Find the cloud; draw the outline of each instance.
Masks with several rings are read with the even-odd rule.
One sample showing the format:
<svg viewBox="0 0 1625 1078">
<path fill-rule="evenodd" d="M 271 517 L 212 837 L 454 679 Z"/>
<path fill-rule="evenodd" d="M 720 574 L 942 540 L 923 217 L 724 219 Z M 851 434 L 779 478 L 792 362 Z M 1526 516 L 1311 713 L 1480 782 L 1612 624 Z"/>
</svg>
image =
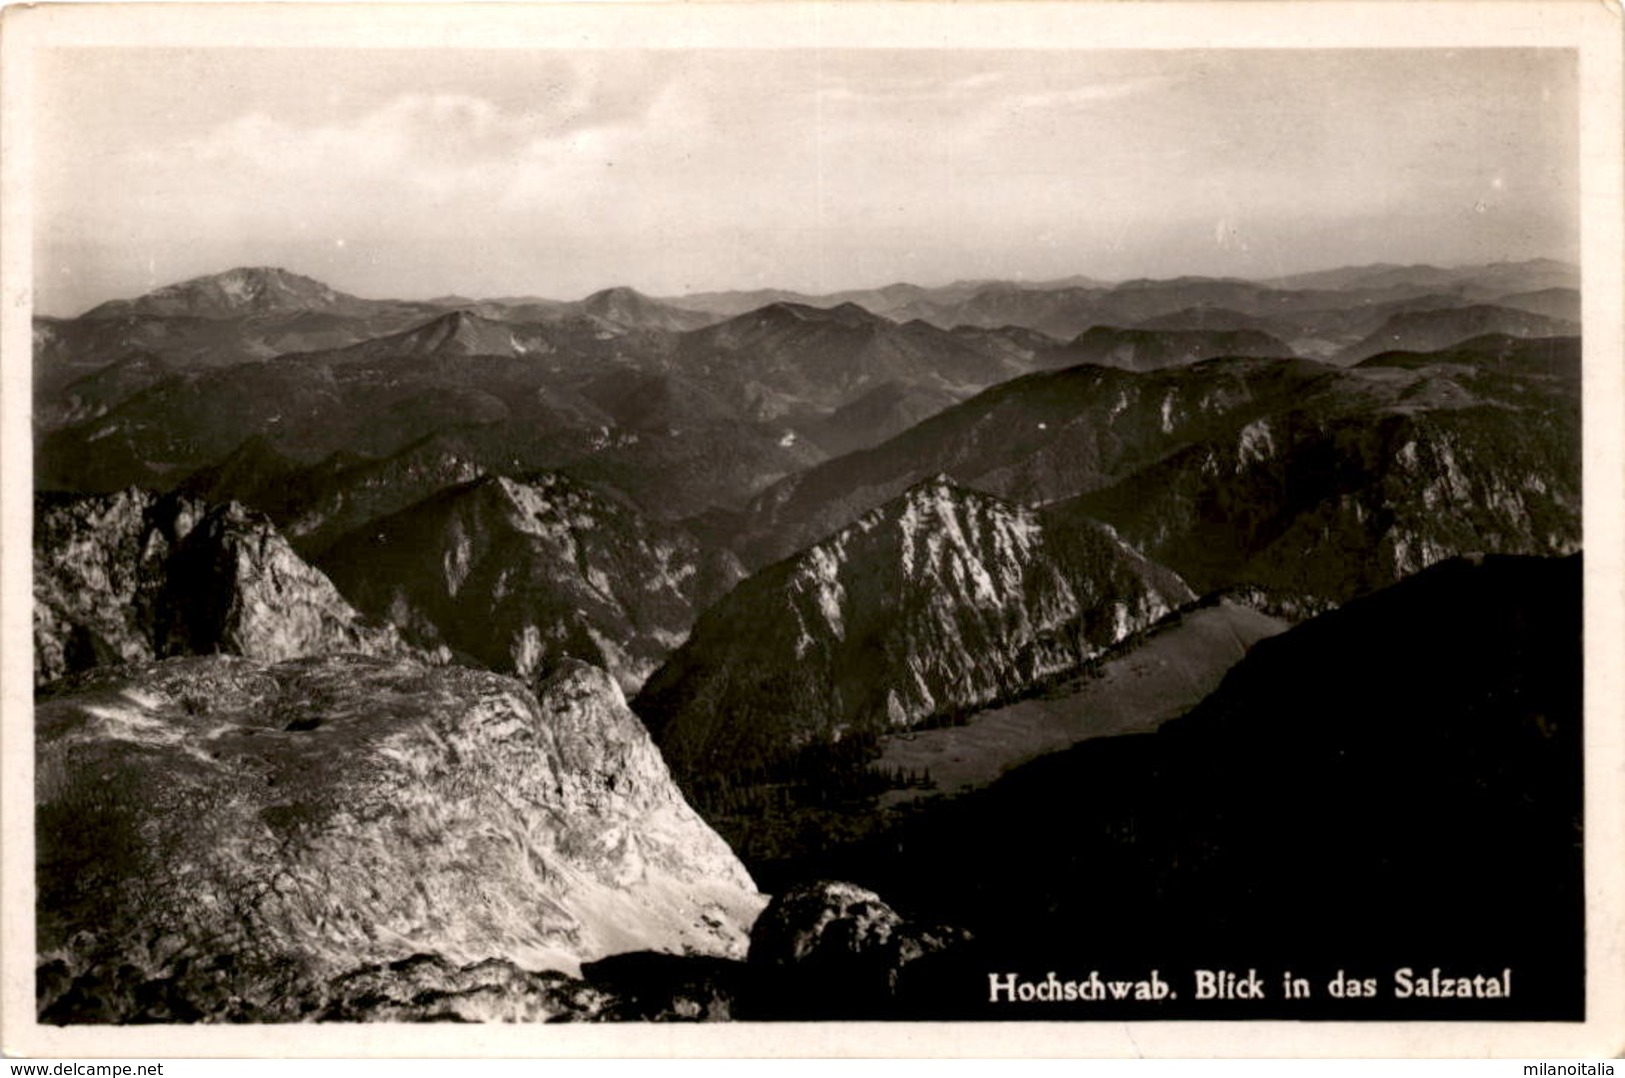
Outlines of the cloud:
<svg viewBox="0 0 1625 1078">
<path fill-rule="evenodd" d="M 570 293 L 634 278 L 649 287 L 723 286 L 736 279 L 833 286 L 900 275 L 1181 271 L 1176 252 L 1230 256 L 1286 249 L 1293 233 L 1316 260 L 1369 256 L 1378 243 L 1340 239 L 1345 222 L 1388 218 L 1422 223 L 1391 231 L 1392 257 L 1448 259 L 1447 232 L 1530 218 L 1561 239 L 1573 231 L 1575 134 L 1558 120 L 1573 113 L 1573 81 L 1555 60 L 1475 53 L 1453 66 L 1427 54 L 1086 51 L 517 49 L 462 53 L 244 50 L 219 59 L 185 53 L 98 66 L 95 56 L 61 63 L 41 96 L 65 103 L 38 135 L 37 235 L 77 270 L 133 252 L 203 273 L 202 254 L 238 261 L 304 257 L 376 273 L 380 295 L 397 291 L 390 273 L 425 282 L 422 295 L 462 288 Z M 1118 251 L 1113 269 L 1094 263 Z M 1497 212 L 1472 213 L 1481 198 Z"/>
<path fill-rule="evenodd" d="M 1007 112 L 1021 109 L 1074 110 L 1154 92 L 1178 82 L 1175 75 L 1091 74 L 1088 70 L 1055 71 L 1051 62 L 1035 60 L 1033 69 L 959 71 L 956 64 L 933 59 L 927 55 L 914 62 L 930 70 L 844 70 L 819 72 L 815 94 L 821 103 L 906 110 L 915 107 L 948 107 L 975 112 Z"/>
<path fill-rule="evenodd" d="M 495 164 L 520 162 L 548 145 L 592 132 L 600 125 L 575 106 L 562 87 L 555 99 L 523 112 L 510 112 L 484 98 L 458 93 L 408 93 L 354 119 L 311 127 L 287 123 L 261 112 L 230 120 L 182 148 L 183 152 L 216 168 L 250 170 L 266 174 L 313 173 L 337 178 L 366 171 L 423 179 L 437 186 Z"/>
<path fill-rule="evenodd" d="M 826 103 L 881 104 L 962 102 L 995 90 L 1008 82 L 1007 72 L 983 71 L 957 76 L 942 70 L 929 73 L 894 72 L 820 72 L 814 94 Z"/>
<path fill-rule="evenodd" d="M 1175 77 L 1165 75 L 1092 82 L 1081 85 L 1031 91 L 1011 95 L 1006 101 L 1011 108 L 1066 111 L 1092 107 L 1102 103 L 1113 102 L 1158 91 L 1176 84 L 1179 80 Z"/>
</svg>

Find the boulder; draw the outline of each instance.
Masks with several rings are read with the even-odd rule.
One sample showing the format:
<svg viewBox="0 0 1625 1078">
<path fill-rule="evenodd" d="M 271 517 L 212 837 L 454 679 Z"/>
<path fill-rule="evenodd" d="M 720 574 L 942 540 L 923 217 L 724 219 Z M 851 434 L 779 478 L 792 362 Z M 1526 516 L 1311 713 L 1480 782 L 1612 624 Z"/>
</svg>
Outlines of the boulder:
<svg viewBox="0 0 1625 1078">
<path fill-rule="evenodd" d="M 751 1017 L 842 1018 L 896 1017 L 906 1012 L 912 975 L 909 965 L 930 957 L 951 952 L 970 942 L 970 934 L 962 929 L 910 923 L 872 892 L 851 883 L 825 880 L 798 885 L 772 899 L 752 929 L 748 962 L 760 980 L 759 1004 L 764 1013 Z"/>
</svg>

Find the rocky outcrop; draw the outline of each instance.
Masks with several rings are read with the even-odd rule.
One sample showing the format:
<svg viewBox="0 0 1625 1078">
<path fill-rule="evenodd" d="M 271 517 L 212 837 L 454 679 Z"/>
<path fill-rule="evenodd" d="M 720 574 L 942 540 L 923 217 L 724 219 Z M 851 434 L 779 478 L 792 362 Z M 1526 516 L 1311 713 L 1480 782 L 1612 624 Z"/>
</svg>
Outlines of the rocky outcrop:
<svg viewBox="0 0 1625 1078">
<path fill-rule="evenodd" d="M 46 1022 L 121 1021 L 187 1014 L 194 1019 L 390 1016 L 431 988 L 486 1017 L 544 1017 L 581 1009 L 550 998 L 570 986 L 534 971 L 576 976 L 582 963 L 637 949 L 743 958 L 748 927 L 763 904 L 742 864 L 686 803 L 648 736 L 607 674 L 584 664 L 567 664 L 534 689 L 497 674 L 396 659 L 328 657 L 273 664 L 217 655 L 84 674 L 38 702 L 36 756 L 39 1006 Z M 347 975 L 416 957 L 411 976 L 434 982 L 409 992 L 402 975 L 368 974 L 393 986 L 366 993 L 335 988 Z"/>
<path fill-rule="evenodd" d="M 743 575 L 731 555 L 710 556 L 682 529 L 649 521 L 640 514 L 562 476 L 545 472 L 522 481 L 496 475 L 453 487 L 406 510 L 373 522 L 334 546 L 320 560 L 341 590 L 364 611 L 397 624 L 409 640 L 427 647 L 447 646 L 493 669 L 529 677 L 572 658 L 603 666 L 630 692 L 684 639 L 698 611 Z"/>
<path fill-rule="evenodd" d="M 853 731 L 881 732 L 982 705 L 1052 672 L 1076 666 L 1194 597 L 1176 575 L 1147 561 L 1103 525 L 1072 518 L 1063 532 L 1050 533 L 1037 513 L 936 478 L 919 485 L 826 539 L 744 581 L 702 616 L 689 641 L 651 678 L 635 704 L 679 774 L 742 770 L 781 759 L 803 745 L 837 740 Z"/>
<path fill-rule="evenodd" d="M 800 1018 L 877 1017 L 900 1003 L 909 964 L 966 944 L 971 936 L 962 929 L 914 924 L 906 921 L 875 893 L 847 882 L 815 881 L 792 888 L 773 899 L 752 930 L 749 964 L 763 983 L 764 998 L 773 1012 L 762 1017 L 794 1016 Z"/>
<path fill-rule="evenodd" d="M 36 685 L 99 664 L 137 661 L 180 654 L 234 654 L 273 662 L 304 655 L 337 652 L 396 655 L 406 650 L 391 627 L 367 625 L 324 575 L 299 558 L 267 519 L 234 503 L 216 506 L 181 495 L 161 496 L 134 488 L 115 494 L 74 499 L 43 495 L 37 500 L 34 545 L 34 628 Z"/>
</svg>

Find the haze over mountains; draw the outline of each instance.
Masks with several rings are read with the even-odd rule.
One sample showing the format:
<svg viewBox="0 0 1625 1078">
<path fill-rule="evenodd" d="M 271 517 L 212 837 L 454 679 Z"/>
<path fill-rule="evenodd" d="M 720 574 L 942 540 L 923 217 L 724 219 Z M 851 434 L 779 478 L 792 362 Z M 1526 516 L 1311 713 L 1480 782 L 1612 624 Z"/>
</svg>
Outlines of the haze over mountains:
<svg viewBox="0 0 1625 1078">
<path fill-rule="evenodd" d="M 1165 919 L 1244 927 L 1263 953 L 1287 954 L 1283 912 L 1248 914 L 1233 896 L 1253 871 L 1280 896 L 1290 882 L 1260 867 L 1331 834 L 1366 859 L 1388 843 L 1419 873 L 1442 847 L 1482 851 L 1503 824 L 1521 829 L 1509 860 L 1560 883 L 1510 952 L 1543 985 L 1521 1016 L 1571 1016 L 1578 861 L 1568 857 L 1578 717 L 1568 633 L 1582 535 L 1578 270 L 1539 260 L 1460 267 L 1370 265 L 1277 279 L 974 281 L 809 295 L 773 290 L 652 297 L 617 287 L 582 298 L 363 300 L 286 270 L 243 267 L 35 324 L 35 668 L 42 722 L 42 1011 L 61 1021 L 406 1014 L 602 1017 L 749 1014 L 797 1017 L 816 995 L 779 956 L 740 963 L 762 886 L 786 898 L 760 940 L 810 939 L 866 977 L 862 1017 L 961 1014 L 964 1002 L 941 995 L 987 955 L 1024 952 L 1067 916 L 1123 924 L 1122 960 Z M 1453 635 L 1425 707 L 1368 727 L 1346 708 L 1312 731 L 1296 724 L 1329 706 L 1317 684 L 1362 686 L 1379 712 L 1428 661 L 1405 645 L 1430 618 Z M 1204 759 L 1264 785 L 1286 770 L 1304 798 L 1329 774 L 1351 798 L 1277 827 L 1253 795 L 1193 777 Z M 1482 822 L 1429 795 L 1408 838 L 1398 809 L 1365 816 L 1358 794 L 1420 775 L 1393 760 L 1409 751 L 1485 810 Z M 203 865 L 224 912 L 204 926 L 133 899 L 145 873 L 179 896 L 188 864 Z M 81 903 L 72 826 L 87 804 L 117 850 Z M 136 792 L 169 780 L 220 810 L 205 829 Z M 1000 847 L 1021 812 L 1062 801 L 1087 787 L 1070 820 Z M 870 952 L 831 926 L 874 915 L 912 943 Z M 237 852 L 264 848 L 302 890 L 275 890 Z M 94 924 L 98 910 L 159 945 L 134 953 Z M 1416 924 L 1443 925 L 1449 889 L 1419 901 Z M 1120 905 L 1089 897 L 1102 874 L 1124 881 Z M 442 840 L 415 893 L 405 865 Z M 921 925 L 863 905 L 875 887 Z M 1030 902 L 975 880 L 1029 880 Z M 129 779 L 98 801 L 94 767 Z M 801 890 L 831 872 L 860 886 Z M 488 872 L 501 893 L 464 902 Z M 1313 907 L 1342 918 L 1355 900 Z"/>
</svg>

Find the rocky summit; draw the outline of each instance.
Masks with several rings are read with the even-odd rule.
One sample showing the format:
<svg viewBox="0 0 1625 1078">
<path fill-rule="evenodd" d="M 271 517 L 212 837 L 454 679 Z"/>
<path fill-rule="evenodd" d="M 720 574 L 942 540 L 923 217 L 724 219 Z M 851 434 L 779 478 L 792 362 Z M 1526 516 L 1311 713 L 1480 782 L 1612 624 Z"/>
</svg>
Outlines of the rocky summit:
<svg viewBox="0 0 1625 1078">
<path fill-rule="evenodd" d="M 707 555 L 683 529 L 646 520 L 640 514 L 558 474 L 542 473 L 522 481 L 496 475 L 452 487 L 413 507 L 363 526 L 320 558 L 338 586 L 363 610 L 397 624 L 410 640 L 429 647 L 448 646 L 493 669 L 529 677 L 571 657 L 604 666 L 630 692 L 683 640 L 698 611 L 743 575 L 730 555 Z"/>
<path fill-rule="evenodd" d="M 116 300 L 105 303 L 86 313 L 86 319 L 111 318 L 130 314 L 181 315 L 210 318 L 224 318 L 269 311 L 316 311 L 345 310 L 367 302 L 339 292 L 318 281 L 280 268 L 262 266 L 238 268 L 162 287 L 133 300 Z"/>
<path fill-rule="evenodd" d="M 225 653 L 272 661 L 331 651 L 398 655 L 406 650 L 392 627 L 367 625 L 322 573 L 300 559 L 267 519 L 235 503 L 215 506 L 180 494 L 161 496 L 134 488 L 113 495 L 66 498 L 41 495 L 37 503 L 34 542 L 34 641 L 36 685 L 91 666 L 183 654 Z"/>
<path fill-rule="evenodd" d="M 584 664 L 569 664 L 535 687 L 493 673 L 350 655 L 273 664 L 218 655 L 184 658 L 80 676 L 38 702 L 36 755 L 39 1007 L 46 1022 L 238 1018 L 280 1020 L 321 1017 L 357 973 L 394 982 L 382 966 L 420 956 L 469 990 L 492 979 L 532 981 L 521 970 L 578 974 L 580 963 L 635 949 L 743 958 L 750 925 L 763 904 L 742 864 L 684 801 L 651 741 L 606 673 Z"/>
</svg>

